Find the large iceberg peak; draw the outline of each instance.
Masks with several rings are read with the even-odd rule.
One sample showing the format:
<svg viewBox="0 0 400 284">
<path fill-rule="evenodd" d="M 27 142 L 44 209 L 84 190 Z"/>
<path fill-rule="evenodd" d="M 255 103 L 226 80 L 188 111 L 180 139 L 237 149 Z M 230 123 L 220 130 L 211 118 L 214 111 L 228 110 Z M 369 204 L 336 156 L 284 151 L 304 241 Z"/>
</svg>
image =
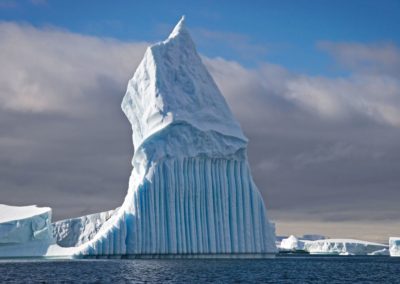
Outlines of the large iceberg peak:
<svg viewBox="0 0 400 284">
<path fill-rule="evenodd" d="M 201 133 L 210 133 L 233 138 L 236 150 L 247 147 L 247 140 L 242 131 L 239 124 L 233 116 L 225 100 L 211 76 L 204 65 L 184 24 L 183 16 L 167 39 L 151 46 L 147 50 L 133 77 L 129 82 L 125 96 L 122 103 L 122 107 L 132 126 L 135 151 L 150 137 L 157 133 L 161 135 L 162 129 L 179 125 L 183 125 Z"/>
</svg>

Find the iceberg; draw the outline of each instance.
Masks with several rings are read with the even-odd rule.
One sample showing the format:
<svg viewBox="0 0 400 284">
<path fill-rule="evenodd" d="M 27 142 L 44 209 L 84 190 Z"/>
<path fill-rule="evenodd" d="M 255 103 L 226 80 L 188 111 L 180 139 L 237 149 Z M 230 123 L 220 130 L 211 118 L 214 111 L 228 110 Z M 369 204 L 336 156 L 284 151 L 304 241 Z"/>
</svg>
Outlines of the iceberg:
<svg viewBox="0 0 400 284">
<path fill-rule="evenodd" d="M 323 240 L 320 240 L 305 242 L 304 249 L 311 254 L 334 255 L 372 255 L 385 254 L 385 250 L 387 250 L 388 246 L 383 244 L 364 241 L 351 239 L 327 239 Z"/>
<path fill-rule="evenodd" d="M 128 193 L 123 204 L 116 214 L 104 223 L 94 238 L 82 245 L 79 250 L 78 255 L 112 255 L 117 254 L 140 255 L 214 255 L 218 254 L 259 255 L 276 253 L 274 228 L 268 220 L 263 200 L 251 176 L 246 150 L 248 141 L 198 54 L 182 18 L 167 39 L 148 48 L 132 79 L 128 83 L 127 91 L 122 102 L 122 108 L 132 126 L 132 138 L 135 151 L 132 160 L 133 169 L 130 177 Z"/>
<path fill-rule="evenodd" d="M 51 256 L 55 255 L 60 256 L 67 256 L 74 252 L 70 249 L 65 249 L 61 248 L 56 244 L 52 234 L 51 216 L 52 212 L 51 208 L 47 207 L 37 207 L 36 205 L 26 206 L 11 206 L 0 204 L 0 257 L 30 257 Z"/>
<path fill-rule="evenodd" d="M 46 256 L 69 253 L 75 257 L 106 256 L 154 257 L 270 257 L 276 253 L 274 225 L 269 222 L 263 200 L 252 178 L 247 157 L 247 140 L 214 81 L 204 65 L 185 26 L 182 18 L 167 39 L 149 47 L 128 85 L 122 104 L 122 109 L 131 124 L 134 150 L 132 161 L 133 168 L 129 181 L 128 191 L 122 206 L 111 213 L 101 213 L 54 223 L 54 238 L 58 241 L 57 249 L 46 252 Z"/>
<path fill-rule="evenodd" d="M 306 252 L 305 249 L 305 244 L 312 241 L 321 240 L 326 239 L 326 237 L 322 235 L 316 234 L 306 234 L 301 237 L 297 237 L 293 235 L 291 235 L 288 237 L 279 236 L 280 242 L 276 242 L 277 248 L 280 252 L 298 252 L 302 253 Z"/>
<path fill-rule="evenodd" d="M 300 240 L 296 237 L 292 235 L 287 238 L 281 240 L 281 242 L 279 246 L 280 251 L 288 251 L 293 252 L 300 251 L 304 251 L 305 243 L 308 241 Z"/>
<path fill-rule="evenodd" d="M 37 207 L 36 205 L 26 206 L 9 206 L 0 204 L 0 244 L 3 246 L 7 244 L 20 244 L 30 242 L 43 242 L 47 243 L 52 240 L 51 221 L 51 208 L 47 207 Z"/>
<path fill-rule="evenodd" d="M 400 237 L 390 237 L 389 242 L 389 246 L 390 256 L 395 257 L 400 257 Z"/>
</svg>

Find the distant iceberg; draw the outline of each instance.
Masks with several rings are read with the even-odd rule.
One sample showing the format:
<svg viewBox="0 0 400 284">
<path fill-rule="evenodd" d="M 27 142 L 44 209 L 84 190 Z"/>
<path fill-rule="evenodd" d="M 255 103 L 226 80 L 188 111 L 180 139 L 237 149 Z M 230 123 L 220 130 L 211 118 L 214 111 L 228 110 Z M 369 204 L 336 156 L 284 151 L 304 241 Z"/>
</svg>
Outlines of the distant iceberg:
<svg viewBox="0 0 400 284">
<path fill-rule="evenodd" d="M 389 245 L 390 255 L 393 257 L 400 257 L 400 237 L 391 237 L 389 240 Z"/>
<path fill-rule="evenodd" d="M 148 48 L 132 79 L 128 83 L 127 91 L 122 102 L 122 108 L 132 126 L 132 137 L 135 150 L 132 161 L 133 168 L 126 197 L 121 207 L 109 213 L 101 213 L 54 223 L 54 238 L 60 246 L 43 254 L 49 256 L 68 253 L 74 256 L 99 256 L 122 255 L 159 257 L 166 256 L 189 257 L 266 257 L 276 253 L 274 226 L 269 222 L 263 200 L 252 178 L 247 157 L 247 139 L 197 52 L 182 18 L 170 35 L 167 40 L 153 45 Z"/>
<path fill-rule="evenodd" d="M 308 241 L 300 240 L 298 238 L 293 235 L 292 235 L 287 238 L 282 239 L 280 244 L 279 247 L 280 251 L 296 252 L 300 251 L 304 251 L 305 242 L 307 242 Z"/>
<path fill-rule="evenodd" d="M 277 246 L 278 250 L 281 252 L 306 252 L 306 243 L 313 241 L 326 239 L 326 237 L 322 235 L 316 234 L 306 234 L 301 237 L 297 237 L 293 235 L 290 236 L 286 238 L 282 237 L 281 240 Z"/>
<path fill-rule="evenodd" d="M 358 240 L 350 239 L 327 239 L 323 240 L 319 240 L 306 242 L 303 248 L 311 254 L 334 255 L 378 255 L 387 254 L 388 245 L 383 244 L 370 242 Z"/>
<path fill-rule="evenodd" d="M 343 255 L 341 256 L 350 255 L 389 255 L 389 249 L 388 245 L 383 244 L 351 239 L 325 239 L 325 237 L 320 235 L 305 235 L 299 238 L 292 235 L 287 238 L 283 238 L 278 246 L 277 246 L 280 252 L 305 253 L 323 255 Z"/>
</svg>

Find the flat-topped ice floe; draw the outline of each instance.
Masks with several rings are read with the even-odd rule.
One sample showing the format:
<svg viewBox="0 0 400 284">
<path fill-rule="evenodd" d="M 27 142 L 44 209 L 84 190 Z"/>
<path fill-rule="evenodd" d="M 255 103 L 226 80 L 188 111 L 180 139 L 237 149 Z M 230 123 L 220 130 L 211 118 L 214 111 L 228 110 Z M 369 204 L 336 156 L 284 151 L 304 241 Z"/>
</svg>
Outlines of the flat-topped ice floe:
<svg viewBox="0 0 400 284">
<path fill-rule="evenodd" d="M 390 255 L 393 257 L 400 257 L 400 237 L 390 237 L 389 241 L 389 245 Z"/>
<path fill-rule="evenodd" d="M 388 245 L 383 244 L 364 241 L 351 239 L 327 239 L 323 240 L 318 240 L 314 241 L 306 242 L 304 246 L 305 250 L 311 254 L 334 255 L 377 255 L 388 254 Z"/>
</svg>

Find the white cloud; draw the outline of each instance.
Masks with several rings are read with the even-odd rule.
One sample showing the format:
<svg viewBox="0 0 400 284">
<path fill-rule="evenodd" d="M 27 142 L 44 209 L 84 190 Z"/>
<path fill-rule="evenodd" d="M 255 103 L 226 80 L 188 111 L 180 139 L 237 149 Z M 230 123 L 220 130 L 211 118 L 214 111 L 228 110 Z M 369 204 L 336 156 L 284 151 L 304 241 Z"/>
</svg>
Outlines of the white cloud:
<svg viewBox="0 0 400 284">
<path fill-rule="evenodd" d="M 373 121 L 393 126 L 400 127 L 400 74 L 376 73 L 365 73 L 364 70 L 359 71 L 356 69 L 348 76 L 334 78 L 319 76 L 313 76 L 292 73 L 282 67 L 265 63 L 255 69 L 248 69 L 235 62 L 224 60 L 220 58 L 204 60 L 218 84 L 231 102 L 234 108 L 238 106 L 242 109 L 238 112 L 245 112 L 243 100 L 253 104 L 249 107 L 250 115 L 253 110 L 262 108 L 277 112 L 270 109 L 272 100 L 281 99 L 281 104 L 295 105 L 311 114 L 329 119 L 346 121 L 356 116 L 362 116 L 367 117 Z M 384 69 L 390 58 L 400 58 L 400 54 L 394 53 L 395 47 L 391 48 L 389 53 L 384 46 L 382 51 L 376 48 L 369 50 L 366 46 L 367 51 L 365 57 L 372 58 L 377 69 Z M 353 54 L 350 50 L 352 46 L 346 46 L 346 58 Z M 394 61 L 397 65 L 390 66 L 391 71 L 396 69 L 400 63 Z M 357 53 L 357 49 L 363 49 L 357 44 L 353 53 Z M 382 67 L 378 63 L 382 57 Z M 374 55 L 374 51 L 379 54 Z"/>
<path fill-rule="evenodd" d="M 43 112 L 81 113 L 85 112 L 96 97 L 90 97 L 99 86 L 99 81 L 106 79 L 113 81 L 117 84 L 125 84 L 134 71 L 135 67 L 141 58 L 147 45 L 146 43 L 124 43 L 113 40 L 79 35 L 56 29 L 49 28 L 45 29 L 38 29 L 31 26 L 11 23 L 0 23 L 0 108 L 18 111 Z"/>
</svg>

